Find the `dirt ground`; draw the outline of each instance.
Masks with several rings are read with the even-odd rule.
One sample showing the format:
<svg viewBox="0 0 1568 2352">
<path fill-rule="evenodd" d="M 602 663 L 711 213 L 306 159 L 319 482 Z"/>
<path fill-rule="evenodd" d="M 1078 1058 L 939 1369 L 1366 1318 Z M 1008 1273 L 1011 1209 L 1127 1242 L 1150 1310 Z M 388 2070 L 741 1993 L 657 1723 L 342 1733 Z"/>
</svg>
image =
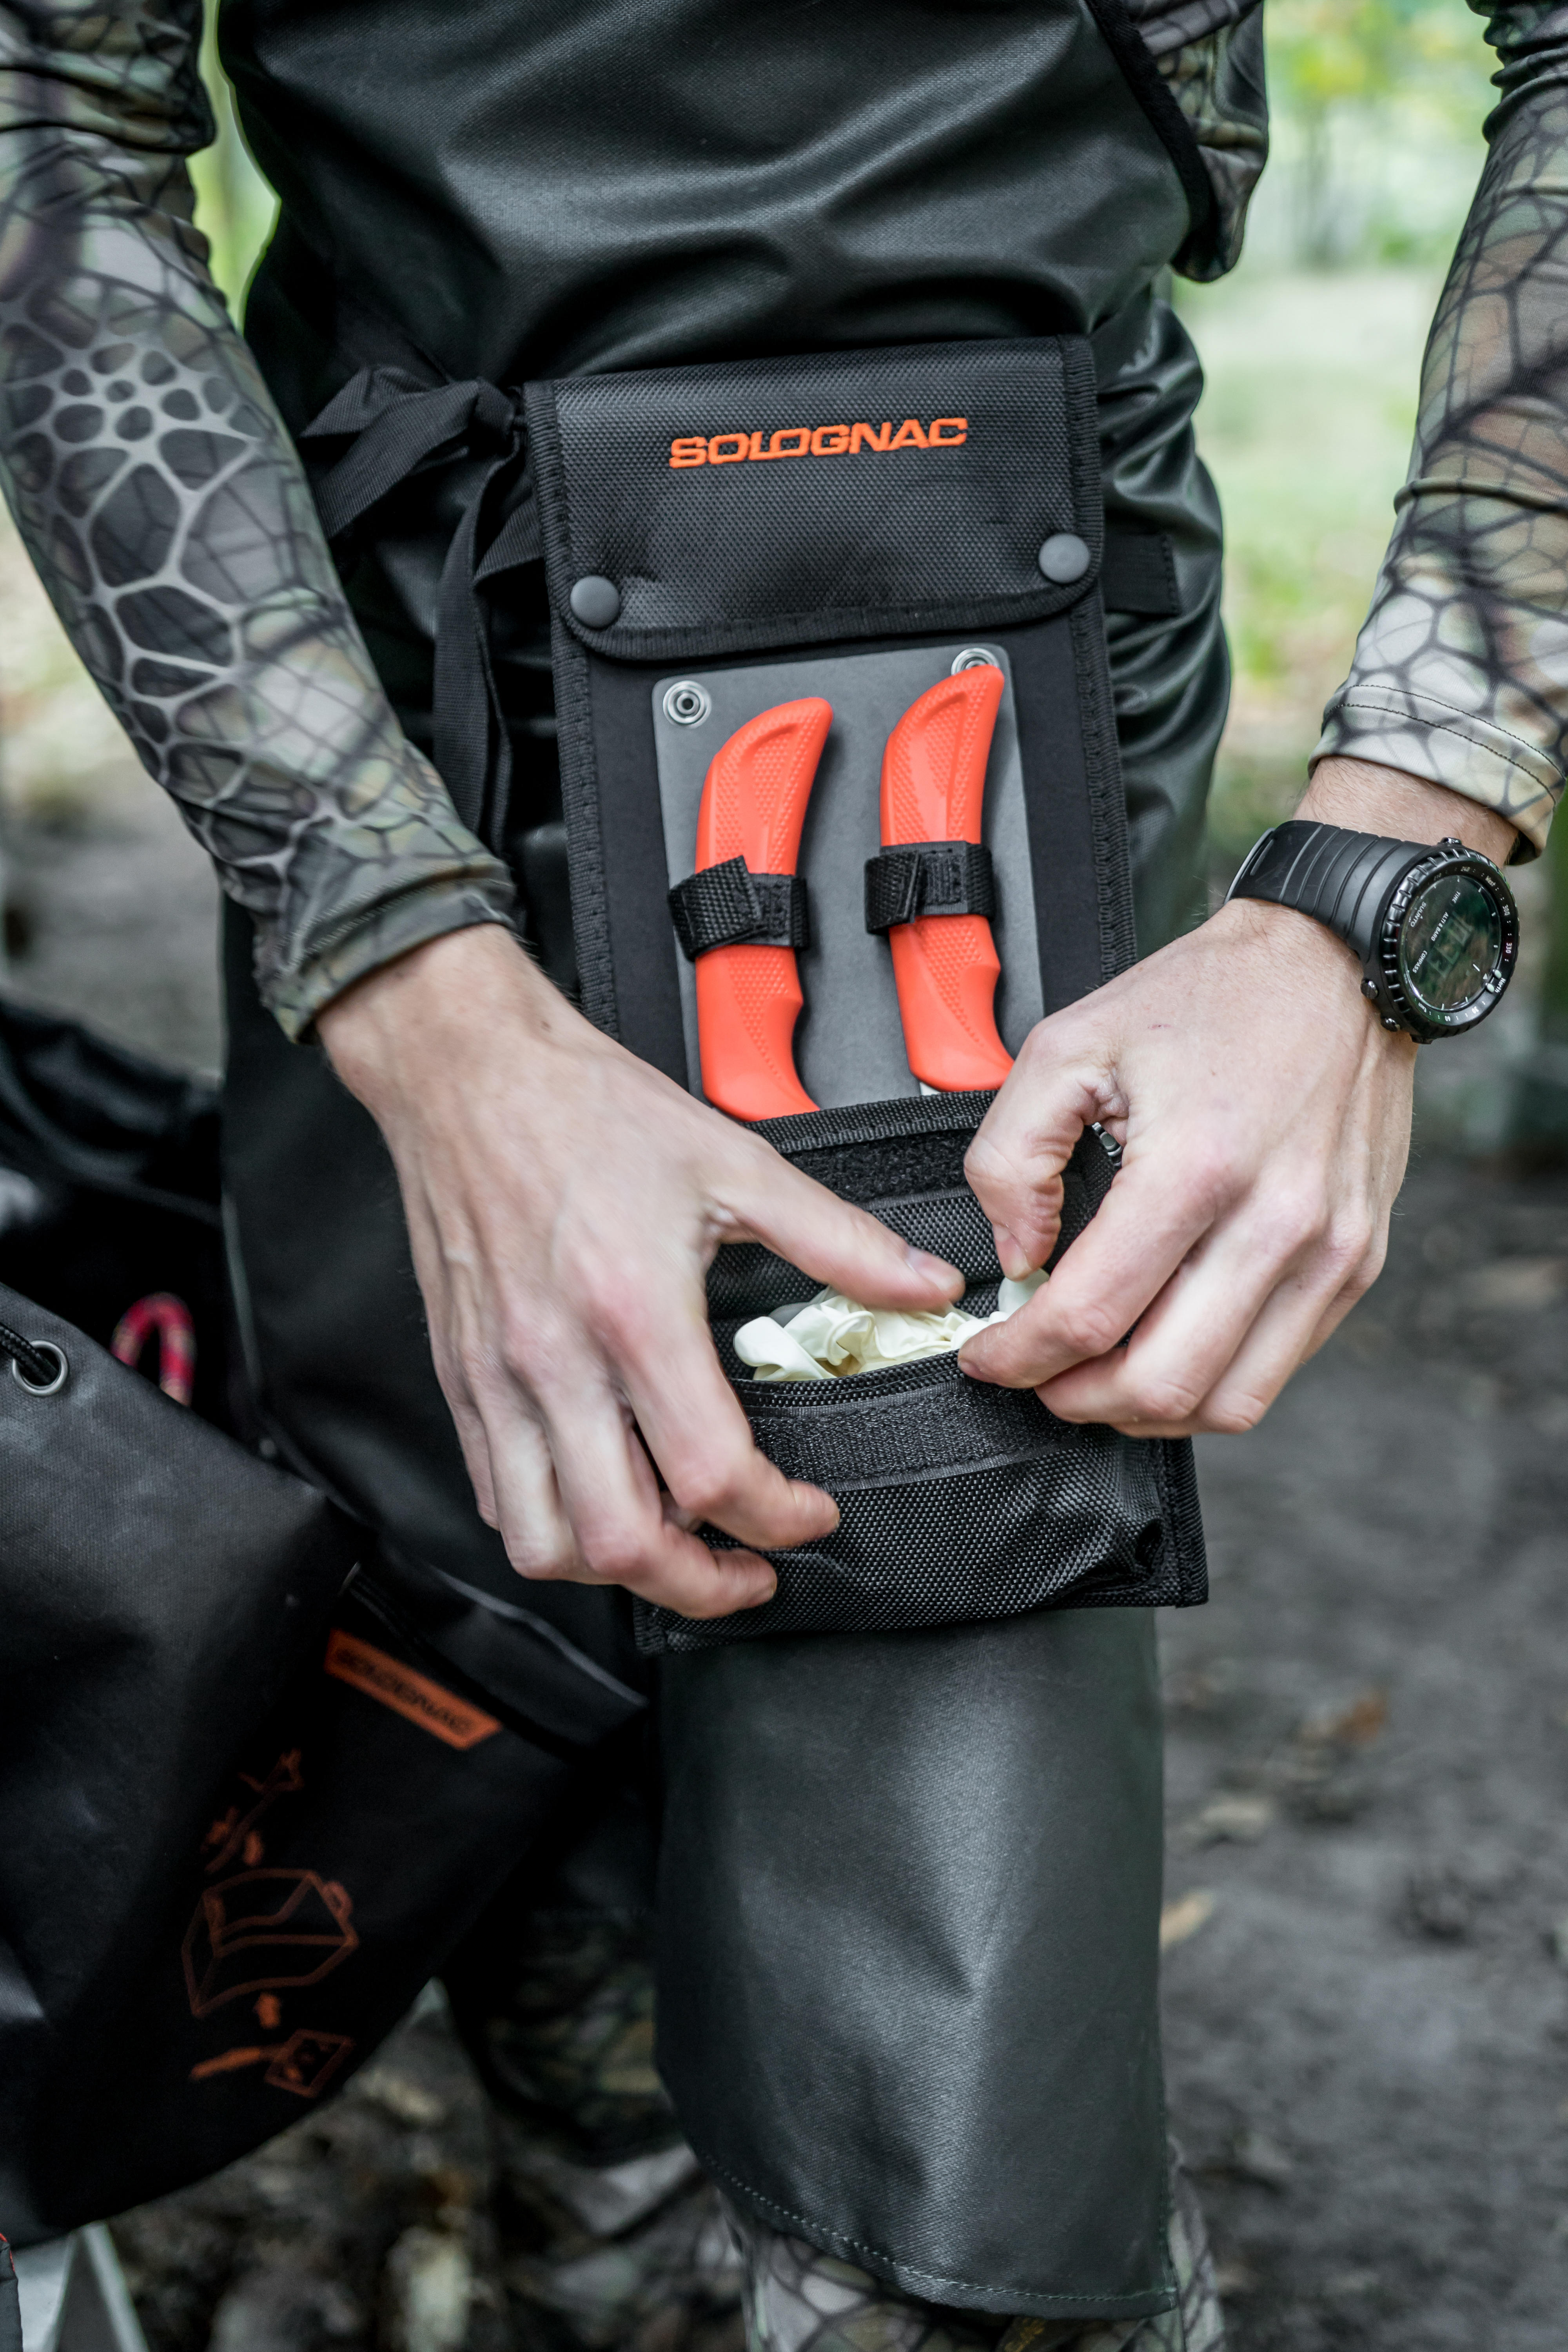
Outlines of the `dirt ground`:
<svg viewBox="0 0 1568 2352">
<path fill-rule="evenodd" d="M 1419 1150 L 1380 1286 L 1252 1437 L 1202 1447 L 1215 1599 L 1164 1624 L 1170 1718 L 1167 2023 L 1173 2123 L 1205 2188 L 1237 2351 L 1561 2352 L 1568 2343 L 1568 1664 L 1562 1633 L 1568 1580 L 1568 1177 L 1473 1164 Z M 491 2178 L 479 2095 L 432 1997 L 339 2102 L 218 2181 L 126 2220 L 119 2237 L 156 2352 L 302 2352 L 376 2342 L 393 2352 L 500 2352 L 509 2338 L 506 2284 L 488 2211 Z M 13 835 L 15 988 L 80 1012 L 123 1037 L 206 1066 L 217 1060 L 207 878 L 152 793 L 142 789 L 58 827 Z"/>
</svg>

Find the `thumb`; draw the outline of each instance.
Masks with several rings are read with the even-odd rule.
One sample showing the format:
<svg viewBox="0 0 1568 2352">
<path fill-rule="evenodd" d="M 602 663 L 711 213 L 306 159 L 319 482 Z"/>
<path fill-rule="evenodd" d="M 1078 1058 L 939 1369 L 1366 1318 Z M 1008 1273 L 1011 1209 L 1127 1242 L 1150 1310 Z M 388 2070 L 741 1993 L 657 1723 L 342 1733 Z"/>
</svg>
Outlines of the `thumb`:
<svg viewBox="0 0 1568 2352">
<path fill-rule="evenodd" d="M 772 1157 L 727 1187 L 725 1205 L 752 1235 L 820 1284 L 830 1286 L 863 1305 L 935 1312 L 963 1295 L 964 1278 L 952 1264 L 916 1248 L 870 1213 L 848 1203 L 777 1156 Z"/>
<path fill-rule="evenodd" d="M 1063 1202 L 1063 1171 L 1085 1128 L 1102 1114 L 1099 1089 L 1080 1061 L 1067 1064 L 1053 1052 L 1048 1021 L 1033 1032 L 1009 1076 L 976 1133 L 965 1159 L 965 1175 L 993 1229 L 1004 1274 L 1016 1280 L 1045 1264 L 1058 1239 Z"/>
</svg>

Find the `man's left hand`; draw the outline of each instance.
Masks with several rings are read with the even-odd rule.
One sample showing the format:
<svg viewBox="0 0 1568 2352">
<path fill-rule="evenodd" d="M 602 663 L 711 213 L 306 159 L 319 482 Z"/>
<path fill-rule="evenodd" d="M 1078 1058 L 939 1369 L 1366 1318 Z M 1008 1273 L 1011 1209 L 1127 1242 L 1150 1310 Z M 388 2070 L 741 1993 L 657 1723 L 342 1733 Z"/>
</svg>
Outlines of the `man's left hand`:
<svg viewBox="0 0 1568 2352">
<path fill-rule="evenodd" d="M 1085 1125 L 1098 1119 L 1124 1147 L 1121 1167 L 1108 1199 L 1027 1308 L 967 1343 L 960 1361 L 974 1378 L 1036 1390 L 1058 1416 L 1146 1437 L 1247 1430 L 1377 1276 L 1407 1155 L 1415 1045 L 1386 1031 L 1361 992 L 1358 961 L 1323 926 L 1295 910 L 1239 900 L 1089 997 L 1037 1025 L 971 1147 L 966 1173 L 994 1229 L 1003 1271 L 1016 1277 L 1044 1263 L 1058 1237 L 1062 1170 Z M 1502 863 L 1512 846 L 1513 830 L 1491 812 L 1425 782 L 1361 761 L 1323 761 L 1299 814 L 1363 831 L 1433 843 L 1452 833 Z"/>
</svg>

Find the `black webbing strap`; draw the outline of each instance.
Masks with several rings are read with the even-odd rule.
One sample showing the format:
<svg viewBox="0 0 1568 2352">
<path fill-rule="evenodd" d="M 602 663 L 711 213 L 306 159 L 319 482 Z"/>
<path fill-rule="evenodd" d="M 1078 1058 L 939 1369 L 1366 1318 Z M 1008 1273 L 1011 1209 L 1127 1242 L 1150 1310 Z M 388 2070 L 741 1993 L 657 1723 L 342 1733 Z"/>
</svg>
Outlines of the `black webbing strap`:
<svg viewBox="0 0 1568 2352">
<path fill-rule="evenodd" d="M 681 947 L 690 961 L 717 948 L 739 944 L 762 944 L 803 949 L 810 943 L 805 885 L 798 877 L 752 873 L 741 856 L 694 874 L 668 891 L 668 905 Z"/>
<path fill-rule="evenodd" d="M 402 482 L 455 462 L 479 460 L 483 466 L 445 559 L 439 591 L 434 681 L 434 751 L 436 765 L 462 821 L 495 846 L 503 837 L 510 771 L 510 744 L 490 662 L 483 586 L 499 574 L 541 558 L 542 539 L 527 476 L 521 394 L 504 393 L 483 380 L 430 385 L 400 366 L 363 368 L 300 436 L 304 442 L 348 439 L 346 452 L 312 486 L 328 541 L 342 540 Z"/>
<path fill-rule="evenodd" d="M 995 913 L 996 902 L 993 860 L 985 846 L 961 841 L 917 844 L 889 847 L 867 862 L 865 869 L 865 927 L 868 932 L 880 933 L 925 915 L 980 914 L 988 918 Z"/>
</svg>

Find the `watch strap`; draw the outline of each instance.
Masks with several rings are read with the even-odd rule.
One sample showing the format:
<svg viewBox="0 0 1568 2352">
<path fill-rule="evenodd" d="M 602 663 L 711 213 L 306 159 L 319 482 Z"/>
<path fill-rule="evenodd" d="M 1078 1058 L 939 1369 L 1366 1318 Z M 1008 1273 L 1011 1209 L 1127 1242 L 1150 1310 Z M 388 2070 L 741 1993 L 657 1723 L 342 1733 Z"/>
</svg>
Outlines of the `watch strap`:
<svg viewBox="0 0 1568 2352">
<path fill-rule="evenodd" d="M 1275 827 L 1257 843 L 1236 877 L 1228 898 L 1255 899 L 1293 908 L 1320 920 L 1368 963 L 1376 951 L 1379 918 L 1394 887 L 1413 866 L 1434 854 L 1432 845 L 1401 842 L 1312 821 L 1290 820 Z"/>
</svg>

